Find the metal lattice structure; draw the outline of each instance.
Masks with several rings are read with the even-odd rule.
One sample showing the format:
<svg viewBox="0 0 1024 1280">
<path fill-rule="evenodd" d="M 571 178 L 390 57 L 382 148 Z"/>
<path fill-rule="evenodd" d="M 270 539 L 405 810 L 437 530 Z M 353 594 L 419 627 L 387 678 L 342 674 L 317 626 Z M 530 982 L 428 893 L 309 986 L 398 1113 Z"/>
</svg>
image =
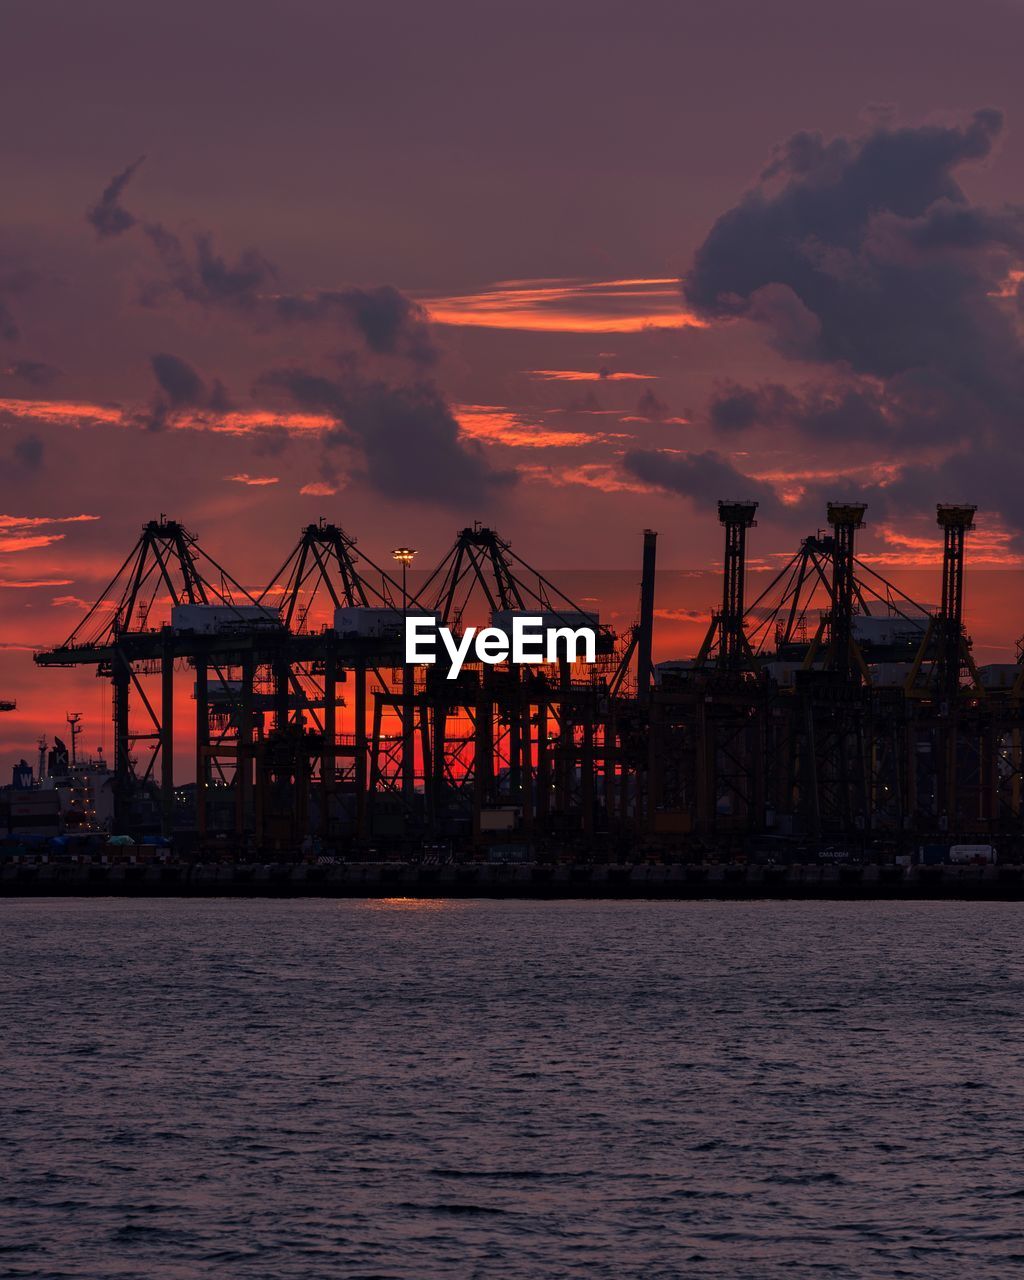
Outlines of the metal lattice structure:
<svg viewBox="0 0 1024 1280">
<path fill-rule="evenodd" d="M 593 666 L 467 662 L 456 680 L 437 667 L 404 665 L 401 625 L 408 611 L 430 611 L 454 631 L 528 613 L 575 624 L 588 615 L 552 579 L 524 562 L 492 528 L 467 526 L 412 596 L 334 523 L 308 524 L 266 589 L 252 595 L 182 525 L 164 518 L 148 523 L 108 586 L 63 646 L 35 656 L 42 667 L 91 666 L 113 689 L 117 829 L 178 835 L 174 773 L 175 716 L 181 713 L 178 673 L 189 671 L 196 763 L 194 838 L 199 846 L 297 853 L 311 845 L 353 853 L 384 847 L 408 851 L 433 840 L 477 850 L 496 840 L 587 854 L 642 842 L 671 850 L 743 849 L 750 839 L 908 843 L 957 834 L 1024 843 L 1024 666 L 977 668 L 965 624 L 966 551 L 976 509 L 943 504 L 936 511 L 943 538 L 941 605 L 926 610 L 858 554 L 856 537 L 866 513 L 862 503 L 829 503 L 826 529 L 804 539 L 750 605 L 745 601 L 746 553 L 757 504 L 734 500 L 719 505 L 725 544 L 722 603 L 694 660 L 653 664 L 656 534 L 645 531 L 637 621 L 620 640 L 598 621 L 599 657 Z M 335 626 L 334 610 L 371 614 L 381 625 L 352 631 Z"/>
</svg>

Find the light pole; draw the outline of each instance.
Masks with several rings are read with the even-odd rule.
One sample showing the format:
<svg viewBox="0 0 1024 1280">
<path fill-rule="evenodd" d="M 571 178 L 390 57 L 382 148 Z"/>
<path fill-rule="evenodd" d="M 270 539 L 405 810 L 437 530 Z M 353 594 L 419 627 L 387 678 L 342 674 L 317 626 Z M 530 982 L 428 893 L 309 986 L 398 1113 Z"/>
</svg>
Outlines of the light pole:
<svg viewBox="0 0 1024 1280">
<path fill-rule="evenodd" d="M 393 550 L 392 555 L 395 560 L 401 564 L 402 568 L 403 613 L 407 612 L 408 603 L 407 584 L 407 571 L 417 553 L 417 549 L 401 546 Z"/>
<path fill-rule="evenodd" d="M 414 673 L 411 664 L 404 662 L 402 669 L 402 793 L 407 805 L 411 805 L 415 788 L 415 743 L 413 717 Z M 392 556 L 402 567 L 403 622 L 407 619 L 408 606 L 407 571 L 417 553 L 415 548 L 400 546 L 392 550 Z"/>
</svg>

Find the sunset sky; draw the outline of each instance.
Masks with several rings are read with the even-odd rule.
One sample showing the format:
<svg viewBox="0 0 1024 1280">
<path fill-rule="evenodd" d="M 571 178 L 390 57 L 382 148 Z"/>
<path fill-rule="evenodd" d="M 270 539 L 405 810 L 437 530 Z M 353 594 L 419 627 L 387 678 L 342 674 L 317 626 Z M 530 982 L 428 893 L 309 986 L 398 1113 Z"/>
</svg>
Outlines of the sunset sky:
<svg viewBox="0 0 1024 1280">
<path fill-rule="evenodd" d="M 3 193 L 0 208 L 0 696 L 17 697 L 19 710 L 0 719 L 0 761 L 14 760 L 77 708 L 98 737 L 103 693 L 90 675 L 34 670 L 30 649 L 61 642 L 96 598 L 147 520 L 163 512 L 184 522 L 245 585 L 259 591 L 284 559 L 302 525 L 323 516 L 342 525 L 379 561 L 400 541 L 419 548 L 421 566 L 439 561 L 459 527 L 477 518 L 498 528 L 523 558 L 548 570 L 624 570 L 627 587 L 605 609 L 623 626 L 644 527 L 658 529 L 660 565 L 677 573 L 662 604 L 661 654 L 693 649 L 718 586 L 710 571 L 721 558 L 716 498 L 757 498 L 754 567 L 767 571 L 823 522 L 826 501 L 861 496 L 869 505 L 861 551 L 928 601 L 937 595 L 935 502 L 978 503 L 967 608 L 981 658 L 1009 658 L 1024 626 L 1024 460 L 1017 442 L 1024 411 L 1024 76 L 1024 5 L 1015 0 L 862 3 L 602 0 L 267 3 L 5 0 L 0 13 Z"/>
</svg>

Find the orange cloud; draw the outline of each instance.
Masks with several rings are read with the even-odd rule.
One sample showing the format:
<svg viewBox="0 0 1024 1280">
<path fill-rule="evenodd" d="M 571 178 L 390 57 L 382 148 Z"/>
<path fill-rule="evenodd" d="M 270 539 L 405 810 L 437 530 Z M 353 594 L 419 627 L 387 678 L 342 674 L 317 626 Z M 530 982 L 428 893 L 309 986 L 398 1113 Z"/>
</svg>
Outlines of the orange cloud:
<svg viewBox="0 0 1024 1280">
<path fill-rule="evenodd" d="M 296 433 L 325 431 L 337 425 L 334 419 L 326 415 L 295 413 L 280 413 L 261 410 L 247 411 L 235 411 L 214 416 L 206 412 L 180 413 L 174 417 L 171 426 L 180 429 L 206 430 L 230 434 L 242 435 L 271 427 L 281 427 L 290 432 Z"/>
<path fill-rule="evenodd" d="M 0 588 L 7 589 L 30 589 L 71 585 L 73 579 L 61 578 L 25 580 L 0 579 Z"/>
<path fill-rule="evenodd" d="M 654 418 L 634 415 L 628 415 L 620 418 L 621 423 L 640 424 L 659 427 L 677 425 L 691 425 L 690 420 L 684 417 L 674 416 Z"/>
<path fill-rule="evenodd" d="M 457 408 L 457 416 L 462 434 L 470 439 L 516 448 L 567 448 L 603 442 L 615 438 L 605 433 L 595 433 L 575 431 L 556 431 L 535 422 L 512 410 L 495 406 L 464 405 Z"/>
<path fill-rule="evenodd" d="M 712 615 L 710 610 L 679 608 L 655 608 L 655 618 L 671 621 L 710 623 Z"/>
<path fill-rule="evenodd" d="M 0 536 L 0 552 L 17 552 L 47 547 L 63 539 L 66 535 L 62 534 L 16 535 Z"/>
<path fill-rule="evenodd" d="M 65 537 L 64 533 L 38 533 L 33 531 L 46 526 L 96 521 L 100 517 L 86 514 L 63 517 L 35 516 L 18 516 L 7 514 L 0 514 L 0 529 L 8 532 L 0 534 L 0 552 L 17 552 L 43 548 L 52 545 Z"/>
<path fill-rule="evenodd" d="M 6 413 L 18 418 L 25 418 L 53 422 L 71 421 L 77 424 L 80 420 L 117 424 L 121 422 L 123 415 L 120 407 L 91 404 L 86 402 L 19 399 L 0 399 L 0 413 Z"/>
<path fill-rule="evenodd" d="M 991 291 L 988 296 L 1003 298 L 1016 298 L 1019 287 L 1024 279 L 1024 270 L 1012 269 L 1007 274 L 997 290 Z"/>
<path fill-rule="evenodd" d="M 249 486 L 257 486 L 255 487 L 274 485 L 279 483 L 279 477 L 273 476 L 251 476 L 247 473 L 241 473 L 234 475 L 225 477 L 227 480 Z"/>
<path fill-rule="evenodd" d="M 92 602 L 83 599 L 73 595 L 66 595 L 64 596 L 54 597 L 51 602 L 52 607 L 67 607 L 71 606 L 85 610 L 92 608 Z M 110 607 L 108 602 L 102 601 L 95 606 L 99 609 L 105 607 Z"/>
<path fill-rule="evenodd" d="M 548 381 L 566 381 L 570 382 L 583 381 L 618 381 L 655 380 L 658 375 L 619 371 L 612 372 L 607 370 L 595 371 L 563 370 L 531 370 L 527 371 L 532 378 Z"/>
<path fill-rule="evenodd" d="M 605 492 L 624 492 L 645 493 L 649 491 L 645 486 L 625 479 L 620 471 L 612 465 L 601 463 L 589 463 L 573 467 L 557 468 L 540 465 L 525 465 L 517 468 L 518 473 L 526 478 L 561 488 L 575 486 L 595 489 Z"/>
<path fill-rule="evenodd" d="M 18 516 L 7 514 L 0 514 L 0 529 L 24 529 L 56 524 L 91 522 L 99 520 L 99 516 L 88 514 L 61 517 L 39 516 Z"/>
<path fill-rule="evenodd" d="M 169 426 L 178 429 L 206 430 L 240 435 L 270 427 L 282 427 L 290 432 L 323 431 L 336 425 L 333 419 L 325 415 L 297 413 L 283 413 L 255 409 L 248 411 L 234 411 L 217 415 L 198 410 L 177 412 L 169 420 Z M 0 410 L 18 418 L 55 424 L 133 426 L 138 420 L 136 411 L 119 407 L 91 404 L 86 402 L 20 399 L 0 399 Z"/>
<path fill-rule="evenodd" d="M 942 539 L 937 536 L 924 536 L 902 532 L 891 525 L 881 525 L 877 531 L 885 543 L 892 549 L 872 552 L 868 558 L 871 564 L 910 568 L 931 568 L 940 566 L 942 561 Z M 976 567 L 1010 568 L 1024 566 L 1024 555 L 1012 549 L 1013 536 L 1010 530 L 997 526 L 979 527 L 968 534 L 965 555 L 966 563 Z"/>
<path fill-rule="evenodd" d="M 639 278 L 603 281 L 569 279 L 516 280 L 500 282 L 479 293 L 421 300 L 434 322 L 447 325 L 547 332 L 588 333 L 633 333 L 656 328 L 706 327 L 706 322 L 683 309 L 677 280 L 673 278 Z"/>
<path fill-rule="evenodd" d="M 771 484 L 776 487 L 781 501 L 786 505 L 795 505 L 805 495 L 808 483 L 838 481 L 852 479 L 872 482 L 884 487 L 899 475 L 902 466 L 895 463 L 873 462 L 861 466 L 845 467 L 827 467 L 755 471 L 750 473 L 752 479 Z M 750 456 L 746 454 L 737 454 L 733 456 Z"/>
<path fill-rule="evenodd" d="M 315 482 L 303 485 L 299 491 L 301 495 L 326 497 L 334 495 L 338 492 L 337 488 L 329 484 L 322 482 Z"/>
</svg>

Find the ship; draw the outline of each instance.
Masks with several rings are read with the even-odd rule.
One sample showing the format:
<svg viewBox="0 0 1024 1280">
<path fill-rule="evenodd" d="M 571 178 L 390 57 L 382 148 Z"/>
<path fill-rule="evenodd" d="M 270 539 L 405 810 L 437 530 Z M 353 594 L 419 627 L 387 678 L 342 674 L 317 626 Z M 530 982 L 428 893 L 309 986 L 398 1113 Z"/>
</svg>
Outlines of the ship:
<svg viewBox="0 0 1024 1280">
<path fill-rule="evenodd" d="M 37 743 L 37 762 L 35 768 L 24 757 L 13 767 L 11 784 L 0 788 L 0 839 L 34 842 L 62 837 L 69 841 L 106 839 L 112 830 L 114 811 L 113 775 L 101 747 L 91 756 L 79 756 L 77 739 L 81 732 L 79 713 L 68 713 L 70 747 L 63 737 L 55 735 L 52 747 L 44 735 Z"/>
</svg>

